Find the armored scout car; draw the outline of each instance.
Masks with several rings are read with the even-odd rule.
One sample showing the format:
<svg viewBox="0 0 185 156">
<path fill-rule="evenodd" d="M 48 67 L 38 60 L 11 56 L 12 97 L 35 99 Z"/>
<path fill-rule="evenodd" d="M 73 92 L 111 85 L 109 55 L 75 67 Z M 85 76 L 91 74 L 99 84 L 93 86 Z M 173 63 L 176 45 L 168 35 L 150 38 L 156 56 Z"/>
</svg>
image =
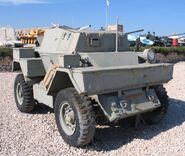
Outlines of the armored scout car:
<svg viewBox="0 0 185 156">
<path fill-rule="evenodd" d="M 56 27 L 46 31 L 42 43 L 40 47 L 36 49 L 14 49 L 13 58 L 14 56 L 13 71 L 22 71 L 15 79 L 14 90 L 16 105 L 21 112 L 29 113 L 33 111 L 37 103 L 42 103 L 54 109 L 56 123 L 59 131 L 64 140 L 70 145 L 78 147 L 82 147 L 90 143 L 94 136 L 96 122 L 102 115 L 110 122 L 118 121 L 129 117 L 142 118 L 147 124 L 154 124 L 159 122 L 164 116 L 168 108 L 168 98 L 167 93 L 162 85 L 172 79 L 173 66 L 170 64 L 155 64 L 155 54 L 152 49 L 148 49 L 141 53 L 129 51 L 127 38 L 126 34 L 114 31 L 102 30 L 98 31 L 86 30 L 80 30 L 64 27 Z"/>
</svg>

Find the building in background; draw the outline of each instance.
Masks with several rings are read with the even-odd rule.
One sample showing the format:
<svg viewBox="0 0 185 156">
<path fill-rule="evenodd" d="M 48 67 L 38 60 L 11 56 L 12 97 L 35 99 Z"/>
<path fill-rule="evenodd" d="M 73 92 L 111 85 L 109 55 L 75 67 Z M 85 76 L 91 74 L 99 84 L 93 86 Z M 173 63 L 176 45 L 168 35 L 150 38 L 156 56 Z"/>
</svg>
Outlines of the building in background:
<svg viewBox="0 0 185 156">
<path fill-rule="evenodd" d="M 0 46 L 11 47 L 19 47 L 23 46 L 22 42 L 17 40 L 16 34 L 14 29 L 12 27 L 8 26 L 4 27 L 1 27 L 0 30 Z"/>
<path fill-rule="evenodd" d="M 3 45 L 7 42 L 12 40 L 16 40 L 15 32 L 13 28 L 9 26 L 5 26 L 7 27 L 1 27 L 0 30 L 0 45 Z"/>
</svg>

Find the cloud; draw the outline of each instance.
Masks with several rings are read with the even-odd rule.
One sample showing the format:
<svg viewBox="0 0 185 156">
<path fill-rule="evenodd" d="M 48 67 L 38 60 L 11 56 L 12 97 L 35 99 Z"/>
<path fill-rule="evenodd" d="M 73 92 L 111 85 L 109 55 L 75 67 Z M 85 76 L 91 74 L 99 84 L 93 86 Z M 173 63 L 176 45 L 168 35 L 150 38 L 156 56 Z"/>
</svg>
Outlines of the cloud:
<svg viewBox="0 0 185 156">
<path fill-rule="evenodd" d="M 44 4 L 49 3 L 45 0 L 0 0 L 0 5 L 15 5 L 30 4 Z"/>
</svg>

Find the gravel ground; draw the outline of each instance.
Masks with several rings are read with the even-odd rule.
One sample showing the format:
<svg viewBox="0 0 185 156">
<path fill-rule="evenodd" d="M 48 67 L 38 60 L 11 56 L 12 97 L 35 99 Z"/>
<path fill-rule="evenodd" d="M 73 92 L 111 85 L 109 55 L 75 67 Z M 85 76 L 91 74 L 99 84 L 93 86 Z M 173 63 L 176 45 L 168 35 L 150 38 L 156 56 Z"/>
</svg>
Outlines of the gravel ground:
<svg viewBox="0 0 185 156">
<path fill-rule="evenodd" d="M 58 133 L 54 118 L 54 115 L 52 110 L 42 105 L 39 105 L 33 114 L 21 114 L 16 108 L 13 95 L 13 83 L 16 73 L 0 73 L 0 150 L 0 156 L 10 155 L 13 156 L 15 155 L 26 156 L 32 155 L 36 156 L 46 155 L 80 155 L 132 155 L 139 156 L 143 155 L 164 156 L 170 155 L 177 156 L 185 155 L 185 83 L 184 79 L 185 71 L 185 62 L 175 64 L 174 78 L 170 83 L 164 86 L 167 88 L 170 99 L 170 105 L 169 110 L 164 120 L 160 124 L 152 126 L 140 125 L 137 130 L 128 126 L 118 126 L 114 127 L 104 126 L 105 127 L 98 126 L 95 135 L 95 141 L 90 145 L 84 149 L 79 149 L 68 146 L 63 140 Z"/>
</svg>

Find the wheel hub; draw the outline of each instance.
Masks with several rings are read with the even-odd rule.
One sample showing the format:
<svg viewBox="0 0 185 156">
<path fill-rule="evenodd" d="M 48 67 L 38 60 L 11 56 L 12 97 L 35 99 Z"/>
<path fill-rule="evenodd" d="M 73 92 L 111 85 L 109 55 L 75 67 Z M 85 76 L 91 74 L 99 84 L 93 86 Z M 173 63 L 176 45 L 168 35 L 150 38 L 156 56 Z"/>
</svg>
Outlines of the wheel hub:
<svg viewBox="0 0 185 156">
<path fill-rule="evenodd" d="M 73 135 L 75 131 L 76 127 L 76 123 L 75 116 L 74 112 L 72 108 L 68 102 L 64 102 L 66 103 L 63 103 L 60 109 L 60 122 L 61 126 L 66 134 L 69 135 Z"/>
<path fill-rule="evenodd" d="M 21 106 L 23 103 L 23 92 L 21 84 L 19 84 L 21 83 L 17 84 L 16 92 L 17 98 L 18 101 Z"/>
</svg>

